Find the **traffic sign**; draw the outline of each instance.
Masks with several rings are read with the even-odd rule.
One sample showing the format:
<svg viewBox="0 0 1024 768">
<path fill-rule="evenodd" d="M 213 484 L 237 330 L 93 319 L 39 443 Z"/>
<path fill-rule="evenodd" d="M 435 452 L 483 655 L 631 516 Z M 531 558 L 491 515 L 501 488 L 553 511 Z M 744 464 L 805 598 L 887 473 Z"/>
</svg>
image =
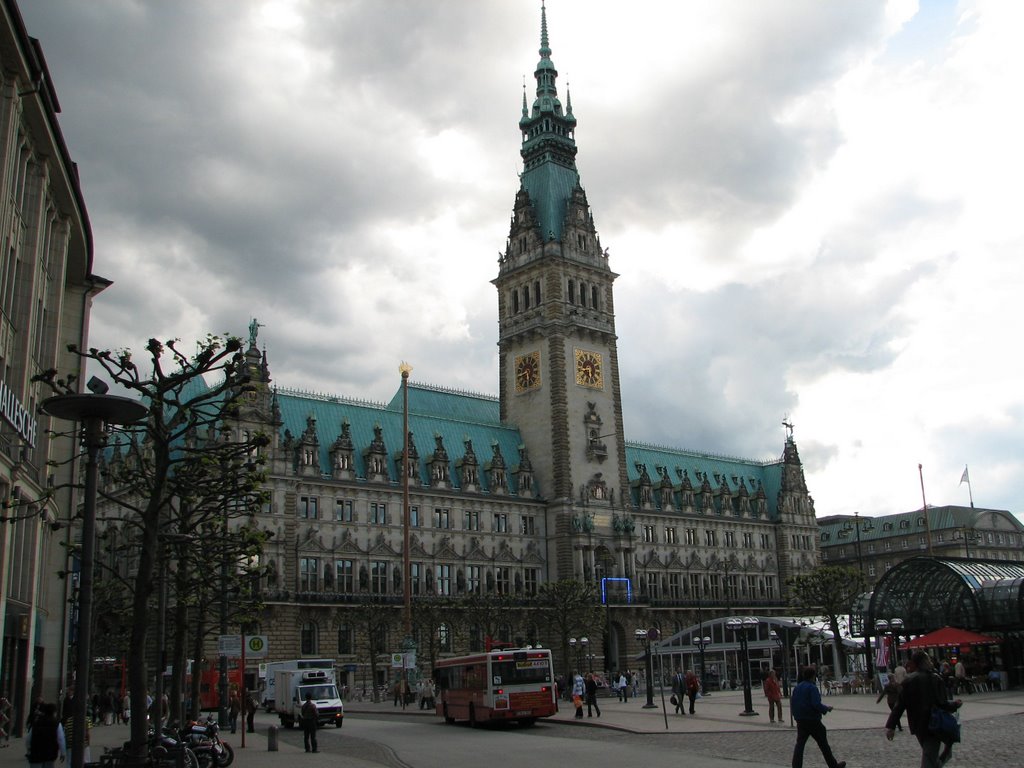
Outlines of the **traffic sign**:
<svg viewBox="0 0 1024 768">
<path fill-rule="evenodd" d="M 225 656 L 231 658 L 241 656 L 242 646 L 242 639 L 240 635 L 218 635 L 218 655 Z"/>
<path fill-rule="evenodd" d="M 248 659 L 265 658 L 268 654 L 268 638 L 264 635 L 256 635 L 252 636 L 245 636 L 245 654 Z"/>
</svg>

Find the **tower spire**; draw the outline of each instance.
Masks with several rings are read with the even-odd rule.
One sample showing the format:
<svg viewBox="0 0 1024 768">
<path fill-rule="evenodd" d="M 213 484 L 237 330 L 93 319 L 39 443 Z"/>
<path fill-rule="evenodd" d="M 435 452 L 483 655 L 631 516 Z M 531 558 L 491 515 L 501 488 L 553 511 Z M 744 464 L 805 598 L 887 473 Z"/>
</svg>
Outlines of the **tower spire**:
<svg viewBox="0 0 1024 768">
<path fill-rule="evenodd" d="M 548 40 L 548 35 L 546 17 L 546 9 L 544 0 L 542 0 L 541 36 L 541 46 L 539 50 L 539 53 L 542 58 L 549 58 L 551 53 Z"/>
<path fill-rule="evenodd" d="M 523 113 L 519 122 L 523 140 L 521 155 L 524 161 L 523 186 L 529 195 L 537 217 L 537 222 L 545 239 L 561 240 L 566 206 L 569 196 L 579 183 L 575 160 L 577 150 L 574 138 L 576 119 L 570 110 L 564 110 L 557 93 L 556 82 L 558 73 L 552 60 L 545 5 L 542 1 L 540 46 L 539 50 L 540 58 L 534 74 L 536 81 L 536 95 L 531 108 L 527 113 L 524 93 Z"/>
</svg>

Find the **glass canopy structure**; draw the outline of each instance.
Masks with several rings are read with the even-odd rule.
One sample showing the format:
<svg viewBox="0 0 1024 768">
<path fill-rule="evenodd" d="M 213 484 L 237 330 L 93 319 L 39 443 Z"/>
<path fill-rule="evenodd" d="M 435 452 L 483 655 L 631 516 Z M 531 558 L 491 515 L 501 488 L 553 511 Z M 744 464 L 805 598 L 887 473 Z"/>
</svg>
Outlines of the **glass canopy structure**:
<svg viewBox="0 0 1024 768">
<path fill-rule="evenodd" d="M 1010 632 L 1024 629 L 1024 564 L 1005 561 L 991 561 L 961 558 L 915 557 L 900 563 L 888 571 L 878 583 L 867 604 L 864 626 L 873 627 L 877 619 L 903 618 L 905 635 L 925 634 L 949 625 L 980 632 Z"/>
</svg>

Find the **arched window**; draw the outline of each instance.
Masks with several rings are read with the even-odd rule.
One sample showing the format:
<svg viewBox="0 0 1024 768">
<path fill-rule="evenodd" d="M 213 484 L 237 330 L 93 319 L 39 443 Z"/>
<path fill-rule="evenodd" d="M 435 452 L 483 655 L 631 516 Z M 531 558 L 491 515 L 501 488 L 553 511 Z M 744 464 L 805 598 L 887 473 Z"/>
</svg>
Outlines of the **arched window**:
<svg viewBox="0 0 1024 768">
<path fill-rule="evenodd" d="M 317 624 L 313 621 L 307 621 L 302 624 L 300 630 L 300 653 L 303 655 L 315 655 L 319 653 L 319 633 Z"/>
<path fill-rule="evenodd" d="M 513 290 L 512 295 L 512 313 L 519 313 L 519 295 L 518 290 Z"/>
<path fill-rule="evenodd" d="M 586 287 L 584 283 L 580 280 L 579 287 L 579 300 L 580 306 L 586 307 Z"/>
<path fill-rule="evenodd" d="M 541 302 L 541 289 L 540 280 L 534 282 L 534 305 L 539 306 Z"/>
<path fill-rule="evenodd" d="M 440 651 L 449 653 L 452 652 L 452 641 L 451 630 L 448 624 L 442 622 L 438 627 L 438 639 Z"/>
<path fill-rule="evenodd" d="M 597 309 L 598 307 L 598 289 L 596 285 L 591 287 L 591 307 Z"/>
<path fill-rule="evenodd" d="M 570 279 L 568 282 L 568 300 L 570 304 L 575 304 L 575 281 Z"/>
<path fill-rule="evenodd" d="M 479 652 L 483 650 L 483 632 L 479 626 L 472 626 L 469 630 L 469 652 Z"/>
<path fill-rule="evenodd" d="M 530 291 L 528 286 L 523 288 L 523 302 L 524 310 L 529 309 L 530 305 Z"/>
</svg>

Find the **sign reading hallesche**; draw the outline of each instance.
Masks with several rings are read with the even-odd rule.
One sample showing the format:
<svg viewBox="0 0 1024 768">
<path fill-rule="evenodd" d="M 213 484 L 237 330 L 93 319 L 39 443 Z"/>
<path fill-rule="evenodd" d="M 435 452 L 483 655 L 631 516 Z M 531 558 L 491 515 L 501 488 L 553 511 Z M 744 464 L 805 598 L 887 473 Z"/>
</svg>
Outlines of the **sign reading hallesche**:
<svg viewBox="0 0 1024 768">
<path fill-rule="evenodd" d="M 36 420 L 29 411 L 24 408 L 14 393 L 4 382 L 0 381 L 0 413 L 5 421 L 12 426 L 16 433 L 26 441 L 30 447 L 35 448 L 37 424 Z"/>
</svg>

